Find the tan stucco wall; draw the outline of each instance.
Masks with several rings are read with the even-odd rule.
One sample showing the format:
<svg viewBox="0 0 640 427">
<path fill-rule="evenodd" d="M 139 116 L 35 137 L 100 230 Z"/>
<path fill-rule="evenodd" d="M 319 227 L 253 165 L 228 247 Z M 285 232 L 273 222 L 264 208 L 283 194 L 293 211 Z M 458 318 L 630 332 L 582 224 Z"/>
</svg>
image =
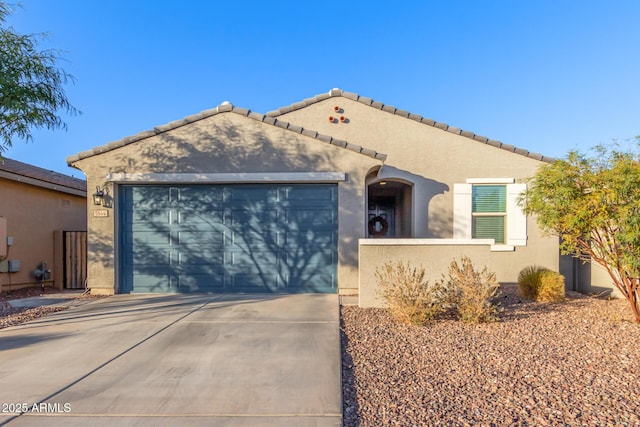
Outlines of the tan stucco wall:
<svg viewBox="0 0 640 427">
<path fill-rule="evenodd" d="M 89 189 L 106 185 L 111 195 L 117 194 L 117 183 L 107 183 L 107 174 L 112 173 L 171 173 L 314 172 L 345 172 L 347 180 L 338 184 L 339 216 L 338 235 L 338 283 L 342 292 L 355 292 L 358 283 L 357 264 L 358 240 L 364 234 L 364 189 L 362 184 L 367 173 L 382 162 L 373 158 L 331 145 L 313 138 L 254 120 L 235 113 L 220 113 L 197 122 L 78 161 L 73 164 L 87 175 Z M 88 281 L 93 293 L 113 293 L 117 277 L 117 260 L 115 256 L 117 244 L 117 221 L 118 201 L 116 196 L 108 217 L 95 218 L 92 213 L 94 207 L 89 205 Z"/>
<path fill-rule="evenodd" d="M 375 274 L 376 270 L 382 267 L 385 263 L 390 262 L 394 265 L 398 263 L 408 263 L 413 267 L 420 267 L 425 269 L 425 279 L 432 283 L 441 280 L 443 275 L 447 275 L 449 266 L 454 259 L 459 260 L 464 256 L 471 259 L 476 269 L 481 271 L 485 266 L 492 272 L 493 260 L 489 245 L 471 245 L 455 244 L 433 241 L 426 243 L 420 239 L 411 244 L 406 242 L 391 244 L 393 239 L 381 242 L 377 244 L 371 239 L 366 239 L 366 244 L 360 244 L 360 269 L 359 306 L 364 308 L 369 307 L 384 307 L 385 303 L 378 296 L 378 284 Z"/>
<path fill-rule="evenodd" d="M 86 231 L 86 198 L 51 190 L 7 179 L 0 178 L 0 217 L 7 217 L 7 237 L 13 237 L 13 246 L 9 247 L 8 260 L 21 260 L 21 271 L 16 273 L 0 273 L 0 284 L 3 290 L 38 283 L 31 273 L 41 261 L 45 261 L 52 271 L 51 280 L 46 284 L 50 286 L 56 274 L 62 271 L 63 265 L 56 259 L 54 245 L 54 231 L 58 230 L 71 231 Z"/>
<path fill-rule="evenodd" d="M 386 112 L 343 97 L 333 97 L 298 110 L 283 114 L 279 118 L 388 155 L 380 177 L 405 179 L 414 183 L 413 238 L 451 238 L 453 234 L 453 184 L 466 182 L 466 178 L 512 178 L 519 182 L 535 173 L 544 162 L 495 147 L 397 115 Z M 515 251 L 492 253 L 492 267 L 501 282 L 515 282 L 519 271 L 527 265 L 536 264 L 556 270 L 560 269 L 556 237 L 542 236 L 533 218 L 528 218 L 527 225 L 528 243 L 526 247 L 516 247 Z M 339 106 L 346 122 L 329 123 L 328 116 L 336 116 L 334 106 Z"/>
</svg>

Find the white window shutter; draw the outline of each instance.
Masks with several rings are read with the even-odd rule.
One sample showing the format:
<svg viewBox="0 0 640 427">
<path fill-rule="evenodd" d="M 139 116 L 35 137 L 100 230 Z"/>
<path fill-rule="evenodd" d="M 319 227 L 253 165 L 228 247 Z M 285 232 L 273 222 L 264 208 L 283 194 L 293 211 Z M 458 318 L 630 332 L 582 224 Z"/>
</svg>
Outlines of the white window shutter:
<svg viewBox="0 0 640 427">
<path fill-rule="evenodd" d="M 526 216 L 519 205 L 516 203 L 521 193 L 526 190 L 526 184 L 522 183 L 507 184 L 507 245 L 518 246 L 526 246 L 527 242 L 527 220 Z"/>
<path fill-rule="evenodd" d="M 454 220 L 453 239 L 472 239 L 472 184 L 454 183 L 454 195 L 453 206 Z"/>
</svg>

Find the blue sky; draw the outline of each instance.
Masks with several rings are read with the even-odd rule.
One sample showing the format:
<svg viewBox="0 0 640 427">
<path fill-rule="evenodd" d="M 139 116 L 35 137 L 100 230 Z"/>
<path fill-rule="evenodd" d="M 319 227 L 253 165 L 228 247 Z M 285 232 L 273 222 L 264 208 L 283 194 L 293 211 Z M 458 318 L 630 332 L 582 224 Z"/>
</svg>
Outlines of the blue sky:
<svg viewBox="0 0 640 427">
<path fill-rule="evenodd" d="M 62 67 L 76 78 L 75 84 L 67 87 L 68 98 L 83 114 L 66 118 L 68 131 L 36 131 L 33 144 L 16 141 L 4 156 L 82 178 L 82 173 L 65 165 L 68 156 L 216 106 L 225 101 L 259 112 L 267 112 L 338 87 L 441 122 L 545 155 L 562 157 L 571 149 L 587 149 L 597 144 L 640 136 L 640 2 L 635 0 L 445 1 L 266 1 L 20 0 L 21 5 L 7 22 L 21 33 L 50 33 L 42 47 L 53 47 L 65 51 Z"/>
</svg>

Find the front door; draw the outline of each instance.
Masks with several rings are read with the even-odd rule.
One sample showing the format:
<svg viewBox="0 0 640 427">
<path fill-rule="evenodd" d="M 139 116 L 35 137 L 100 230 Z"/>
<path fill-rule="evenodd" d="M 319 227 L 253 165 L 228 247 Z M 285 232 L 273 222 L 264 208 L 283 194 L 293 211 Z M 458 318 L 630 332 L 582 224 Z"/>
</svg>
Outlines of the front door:
<svg viewBox="0 0 640 427">
<path fill-rule="evenodd" d="M 373 198 L 369 200 L 368 215 L 368 237 L 372 238 L 391 237 L 395 236 L 395 220 L 394 216 L 395 208 L 395 200 L 392 198 Z"/>
</svg>

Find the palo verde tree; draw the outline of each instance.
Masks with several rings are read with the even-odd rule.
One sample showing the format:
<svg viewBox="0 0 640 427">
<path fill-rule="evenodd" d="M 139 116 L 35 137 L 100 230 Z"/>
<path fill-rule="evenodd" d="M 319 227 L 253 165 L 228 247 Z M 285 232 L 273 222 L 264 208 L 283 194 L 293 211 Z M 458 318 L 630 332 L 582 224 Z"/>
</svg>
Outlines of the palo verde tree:
<svg viewBox="0 0 640 427">
<path fill-rule="evenodd" d="M 55 129 L 66 128 L 66 124 L 59 116 L 60 111 L 72 114 L 79 112 L 69 103 L 64 91 L 64 85 L 74 79 L 56 64 L 61 60 L 59 52 L 54 50 L 38 50 L 37 44 L 45 35 L 19 34 L 5 24 L 12 10 L 8 4 L 0 0 L 0 154 L 11 146 L 14 139 L 32 140 L 32 129 L 37 128 Z"/>
<path fill-rule="evenodd" d="M 562 254 L 570 254 L 583 260 L 597 263 L 607 271 L 614 284 L 629 302 L 636 322 L 640 322 L 640 158 L 638 149 L 621 149 L 618 145 L 596 147 L 589 156 L 576 151 L 570 152 L 566 158 L 541 167 L 528 183 L 528 188 L 522 195 L 520 202 L 526 213 L 536 215 L 538 224 L 543 230 L 560 236 Z"/>
</svg>

